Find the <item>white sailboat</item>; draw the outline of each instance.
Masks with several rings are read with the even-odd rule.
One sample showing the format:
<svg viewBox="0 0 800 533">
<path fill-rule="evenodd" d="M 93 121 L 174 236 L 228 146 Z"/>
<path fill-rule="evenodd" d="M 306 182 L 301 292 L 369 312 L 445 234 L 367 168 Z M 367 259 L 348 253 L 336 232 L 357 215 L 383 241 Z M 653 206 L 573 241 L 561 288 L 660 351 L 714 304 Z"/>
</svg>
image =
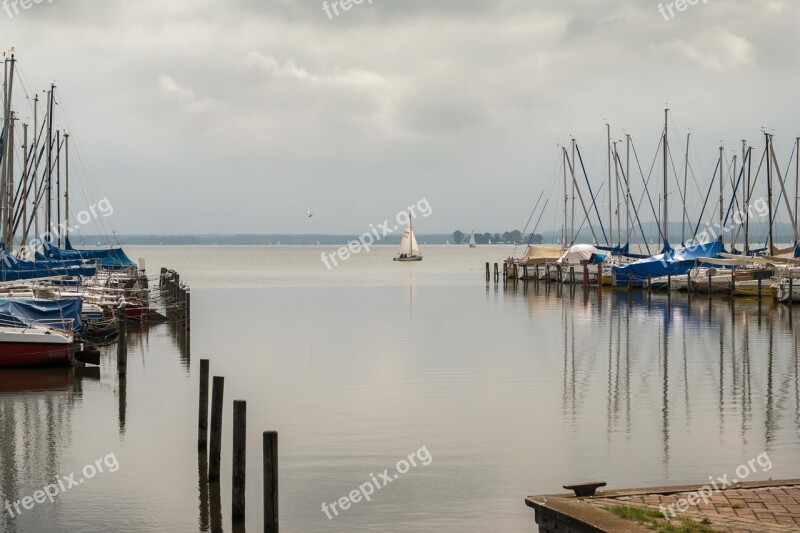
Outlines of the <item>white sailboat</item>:
<svg viewBox="0 0 800 533">
<path fill-rule="evenodd" d="M 399 256 L 394 258 L 394 261 L 421 261 L 422 257 L 415 236 L 410 217 L 404 229 L 401 241 L 399 253 Z"/>
<path fill-rule="evenodd" d="M 473 231 L 470 236 L 469 243 L 469 247 L 472 248 L 476 248 L 476 244 L 474 231 Z"/>
</svg>

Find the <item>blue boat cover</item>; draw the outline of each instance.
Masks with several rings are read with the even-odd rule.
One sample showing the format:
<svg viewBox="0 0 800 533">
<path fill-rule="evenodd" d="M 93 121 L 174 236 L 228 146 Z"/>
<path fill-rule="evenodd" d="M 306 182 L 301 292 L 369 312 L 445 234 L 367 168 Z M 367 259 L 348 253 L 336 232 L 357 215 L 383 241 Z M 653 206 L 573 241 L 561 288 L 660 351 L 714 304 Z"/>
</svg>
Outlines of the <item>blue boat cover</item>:
<svg viewBox="0 0 800 533">
<path fill-rule="evenodd" d="M 136 265 L 124 252 L 121 248 L 117 248 L 93 250 L 75 250 L 67 237 L 64 250 L 48 242 L 43 243 L 44 255 L 37 253 L 37 258 L 46 259 L 69 260 L 79 259 L 86 260 L 96 265 L 111 269 L 120 268 Z"/>
<path fill-rule="evenodd" d="M 27 261 L 18 258 L 9 252 L 5 244 L 0 244 L 0 281 L 16 281 L 56 276 L 96 276 L 96 268 L 84 265 L 85 261 L 81 259 L 64 260 Z"/>
<path fill-rule="evenodd" d="M 662 276 L 686 274 L 694 265 L 696 259 L 703 257 L 714 258 L 724 250 L 722 245 L 718 240 L 717 242 L 673 249 L 665 242 L 665 252 L 622 266 L 613 266 L 613 271 L 620 283 L 625 284 L 630 277 L 632 285 L 640 286 L 650 276 L 654 278 Z"/>
<path fill-rule="evenodd" d="M 82 300 L 78 298 L 61 300 L 33 300 L 0 298 L 0 322 L 3 326 L 23 328 L 28 327 L 43 327 L 53 329 L 71 330 L 76 334 L 80 333 L 82 326 L 80 315 L 82 308 Z"/>
</svg>

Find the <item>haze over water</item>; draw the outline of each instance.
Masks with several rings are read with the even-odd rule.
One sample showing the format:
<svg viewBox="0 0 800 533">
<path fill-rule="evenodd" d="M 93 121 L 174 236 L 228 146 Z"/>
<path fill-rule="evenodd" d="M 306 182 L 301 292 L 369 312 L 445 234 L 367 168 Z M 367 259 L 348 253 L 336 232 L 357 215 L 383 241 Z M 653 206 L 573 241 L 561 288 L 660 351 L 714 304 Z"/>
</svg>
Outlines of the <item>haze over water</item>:
<svg viewBox="0 0 800 533">
<path fill-rule="evenodd" d="M 0 530 L 11 532 L 54 531 L 230 531 L 231 400 L 248 401 L 248 529 L 261 531 L 261 431 L 278 430 L 280 435 L 280 514 L 282 531 L 532 531 L 534 514 L 522 502 L 527 495 L 560 491 L 564 483 L 604 479 L 611 489 L 697 482 L 729 473 L 766 451 L 773 470 L 752 474 L 747 480 L 800 478 L 800 392 L 797 323 L 788 308 L 742 300 L 664 295 L 593 289 L 485 283 L 484 262 L 500 262 L 514 247 L 423 246 L 424 260 L 415 264 L 392 263 L 395 247 L 376 247 L 328 271 L 319 259 L 324 247 L 147 247 L 126 249 L 131 258 L 145 257 L 151 279 L 162 265 L 176 269 L 192 288 L 191 354 L 179 347 L 174 325 L 131 326 L 127 382 L 121 385 L 116 374 L 114 345 L 105 349 L 99 373 L 71 369 L 0 372 L 0 504 L 21 498 L 113 452 L 120 465 L 116 472 L 105 472 L 13 519 L 0 508 Z M 212 374 L 226 377 L 222 470 L 220 493 L 199 490 L 196 442 L 198 372 L 200 358 L 210 358 Z M 329 521 L 320 504 L 334 502 L 424 446 L 432 458 Z"/>
</svg>

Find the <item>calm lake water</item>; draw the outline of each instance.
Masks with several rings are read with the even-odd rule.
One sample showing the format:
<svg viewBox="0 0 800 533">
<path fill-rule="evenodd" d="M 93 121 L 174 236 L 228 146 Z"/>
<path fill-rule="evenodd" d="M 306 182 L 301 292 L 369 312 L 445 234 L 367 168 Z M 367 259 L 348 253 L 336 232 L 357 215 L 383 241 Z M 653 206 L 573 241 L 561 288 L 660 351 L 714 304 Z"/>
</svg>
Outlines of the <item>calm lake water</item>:
<svg viewBox="0 0 800 533">
<path fill-rule="evenodd" d="M 800 478 L 800 393 L 797 319 L 784 307 L 718 298 L 655 295 L 591 289 L 485 284 L 484 262 L 502 261 L 514 247 L 423 246 L 424 262 L 392 263 L 393 247 L 377 247 L 327 271 L 319 257 L 331 247 L 129 247 L 131 258 L 144 257 L 152 278 L 162 265 L 177 269 L 192 289 L 191 354 L 179 344 L 174 325 L 130 326 L 128 377 L 122 384 L 116 377 L 115 346 L 105 348 L 100 370 L 0 371 L 0 505 L 18 500 L 74 472 L 76 482 L 98 458 L 105 471 L 14 517 L 0 508 L 0 530 L 7 532 L 60 531 L 231 531 L 230 504 L 232 399 L 248 400 L 247 529 L 262 530 L 261 432 L 276 429 L 280 435 L 280 514 L 282 531 L 534 531 L 533 512 L 523 504 L 527 495 L 560 491 L 564 483 L 605 479 L 611 488 L 703 482 L 710 476 L 735 475 L 736 468 L 766 451 L 773 469 L 749 474 L 748 480 Z M 221 484 L 207 492 L 198 478 L 203 465 L 196 448 L 199 359 L 210 358 L 212 375 L 226 376 Z M 322 508 L 359 487 L 414 453 L 418 465 L 329 521 Z"/>
</svg>

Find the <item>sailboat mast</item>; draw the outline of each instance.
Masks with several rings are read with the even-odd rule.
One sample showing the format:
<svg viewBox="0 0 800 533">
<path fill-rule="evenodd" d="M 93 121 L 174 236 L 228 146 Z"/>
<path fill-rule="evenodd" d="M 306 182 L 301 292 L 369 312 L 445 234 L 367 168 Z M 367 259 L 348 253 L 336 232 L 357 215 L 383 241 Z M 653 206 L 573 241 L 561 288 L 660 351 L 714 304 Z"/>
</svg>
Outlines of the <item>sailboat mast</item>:
<svg viewBox="0 0 800 533">
<path fill-rule="evenodd" d="M 6 212 L 4 241 L 7 245 L 9 250 L 13 250 L 13 222 L 14 218 L 13 199 L 14 195 L 13 191 L 14 177 L 14 141 L 15 143 L 14 127 L 15 117 L 12 111 L 10 117 L 9 135 L 8 139 L 9 149 L 7 153 L 8 161 L 5 197 Z"/>
<path fill-rule="evenodd" d="M 719 193 L 719 220 L 720 242 L 724 244 L 723 228 L 724 220 L 724 203 L 723 199 L 724 189 L 724 179 L 723 164 L 724 150 L 723 146 L 719 146 L 719 166 L 720 170 Z"/>
<path fill-rule="evenodd" d="M 631 179 L 630 170 L 630 134 L 626 133 L 626 204 L 626 225 L 628 233 L 628 236 L 626 240 L 629 240 L 631 232 L 630 207 L 631 194 L 630 193 L 630 183 Z"/>
<path fill-rule="evenodd" d="M 749 212 L 751 180 L 752 158 L 752 147 L 748 149 L 746 158 L 747 160 L 747 175 L 744 208 L 745 206 L 745 256 L 749 255 Z M 745 142 L 743 141 L 743 147 Z"/>
<path fill-rule="evenodd" d="M 617 200 L 616 207 L 617 218 L 618 240 L 618 245 L 622 246 L 621 220 L 620 205 L 621 207 L 620 196 L 620 183 L 619 168 L 617 164 L 617 145 L 616 140 L 613 144 L 614 168 L 615 177 L 616 185 L 616 196 Z"/>
<path fill-rule="evenodd" d="M 39 97 L 37 93 L 34 100 L 34 137 L 33 141 L 34 149 L 33 156 L 35 161 L 34 166 L 34 170 L 32 176 L 34 183 L 34 197 L 33 208 L 34 230 L 34 236 L 38 238 L 39 234 L 38 208 L 39 188 L 38 173 L 40 158 L 37 154 L 39 153 L 39 140 L 38 109 Z M 26 222 L 26 229 L 27 227 L 27 220 Z"/>
<path fill-rule="evenodd" d="M 52 178 L 52 145 L 53 141 L 52 136 L 53 110 L 53 100 L 55 85 L 51 83 L 51 88 L 48 92 L 48 111 L 47 142 L 47 168 L 46 193 L 47 195 L 45 213 L 45 225 L 46 231 L 50 231 L 51 223 Z"/>
<path fill-rule="evenodd" d="M 771 154 L 771 137 L 769 133 L 765 132 L 766 144 L 767 174 L 768 203 L 769 225 L 769 234 L 768 239 L 769 243 L 768 247 L 769 255 L 773 255 L 773 228 L 772 224 L 773 220 L 772 201 L 772 187 L 771 164 L 770 158 Z"/>
<path fill-rule="evenodd" d="M 613 237 L 613 213 L 612 202 L 613 202 L 611 170 L 611 151 L 610 128 L 610 124 L 606 122 L 607 136 L 607 156 L 608 178 L 609 215 L 609 236 Z"/>
<path fill-rule="evenodd" d="M 24 170 L 22 176 L 22 190 L 21 194 L 22 214 L 22 230 L 21 249 L 26 248 L 27 238 L 27 202 L 29 163 L 30 157 L 29 153 L 28 134 L 28 124 L 23 124 L 23 129 L 24 145 L 23 149 L 24 159 Z"/>
<path fill-rule="evenodd" d="M 669 240 L 668 219 L 668 204 L 667 200 L 668 194 L 668 117 L 668 107 L 665 111 L 665 118 L 663 144 L 663 208 L 662 231 L 663 240 L 666 244 Z"/>
<path fill-rule="evenodd" d="M 569 198 L 567 190 L 567 170 L 566 151 L 562 150 L 563 154 L 562 160 L 563 170 L 563 179 L 564 201 L 564 209 L 563 213 L 564 217 L 564 220 L 562 228 L 562 245 L 566 246 L 567 238 L 567 220 L 568 202 Z"/>
<path fill-rule="evenodd" d="M 682 229 L 681 238 L 682 245 L 686 242 L 685 237 L 685 229 L 687 221 L 686 199 L 688 195 L 687 187 L 688 183 L 688 162 L 691 132 L 687 132 L 687 137 L 685 159 L 683 195 Z"/>
<path fill-rule="evenodd" d="M 58 224 L 61 219 L 61 163 L 60 165 L 61 157 L 61 133 L 59 129 L 56 132 L 56 220 Z M 60 248 L 62 245 L 62 240 L 61 231 L 57 231 L 57 244 Z"/>
<path fill-rule="evenodd" d="M 64 223 L 65 245 L 69 235 L 69 142 L 68 144 L 69 134 L 65 133 L 64 137 L 65 159 L 65 187 L 64 202 L 65 206 Z"/>
<path fill-rule="evenodd" d="M 5 60 L 4 65 L 4 84 L 3 149 L 4 155 L 2 159 L 2 173 L 0 179 L 0 194 L 3 198 L 0 202 L 0 211 L 2 211 L 2 221 L 0 224 L 0 237 L 8 244 L 6 240 L 9 231 L 8 226 L 8 214 L 10 207 L 8 200 L 8 182 L 9 178 L 13 172 L 12 160 L 13 154 L 13 145 L 10 139 L 13 128 L 11 109 L 11 105 L 13 93 L 15 57 L 12 52 L 10 59 Z"/>
<path fill-rule="evenodd" d="M 576 193 L 575 189 L 576 187 L 574 177 L 572 181 L 572 186 L 571 217 L 570 244 L 574 243 L 575 239 L 575 199 Z M 572 149 L 572 161 L 576 160 L 575 159 L 575 152 L 576 142 L 574 138 L 571 139 Z M 566 149 L 564 152 L 566 156 Z"/>
<path fill-rule="evenodd" d="M 411 213 L 409 213 L 409 257 L 413 255 L 413 225 L 412 220 Z"/>
</svg>

